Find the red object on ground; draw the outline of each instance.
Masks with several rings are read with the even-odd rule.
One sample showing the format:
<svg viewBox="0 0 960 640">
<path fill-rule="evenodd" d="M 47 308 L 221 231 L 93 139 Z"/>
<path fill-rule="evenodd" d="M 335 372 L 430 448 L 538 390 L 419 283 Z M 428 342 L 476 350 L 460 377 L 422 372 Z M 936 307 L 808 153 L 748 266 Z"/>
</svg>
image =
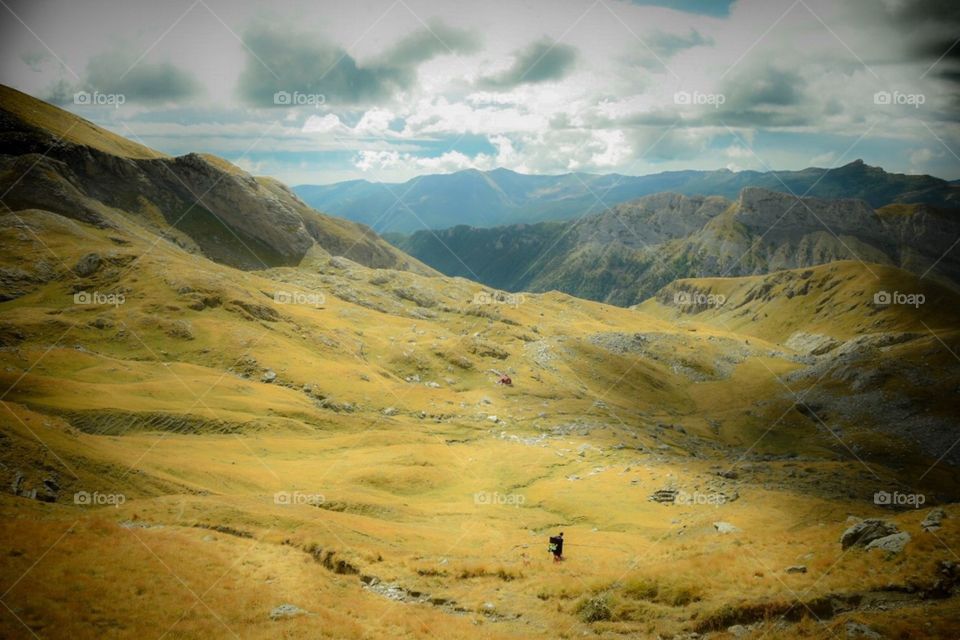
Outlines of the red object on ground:
<svg viewBox="0 0 960 640">
<path fill-rule="evenodd" d="M 498 383 L 503 384 L 508 386 L 512 386 L 512 381 L 510 377 L 505 375 L 502 375 L 499 379 Z"/>
</svg>

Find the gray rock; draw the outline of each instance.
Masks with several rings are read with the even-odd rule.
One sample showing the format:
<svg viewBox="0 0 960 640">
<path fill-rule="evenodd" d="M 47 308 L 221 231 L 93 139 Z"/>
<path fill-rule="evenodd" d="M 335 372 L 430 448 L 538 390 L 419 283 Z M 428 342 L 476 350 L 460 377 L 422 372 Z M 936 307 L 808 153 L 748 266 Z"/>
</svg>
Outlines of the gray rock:
<svg viewBox="0 0 960 640">
<path fill-rule="evenodd" d="M 807 567 L 804 565 L 795 565 L 786 568 L 786 573 L 791 574 L 803 574 L 807 573 Z"/>
<path fill-rule="evenodd" d="M 96 253 L 88 253 L 81 258 L 74 267 L 73 269 L 76 274 L 81 277 L 86 277 L 95 273 L 101 267 L 101 257 Z"/>
<path fill-rule="evenodd" d="M 901 532 L 874 540 L 866 546 L 866 550 L 880 549 L 891 555 L 900 553 L 912 537 L 906 532 Z"/>
<path fill-rule="evenodd" d="M 935 508 L 929 512 L 921 524 L 922 529 L 929 532 L 935 531 L 941 528 L 942 521 L 946 516 L 945 511 L 941 508 Z"/>
<path fill-rule="evenodd" d="M 721 534 L 726 534 L 735 533 L 740 531 L 740 529 L 733 525 L 727 522 L 720 521 L 712 523 L 716 531 Z"/>
<path fill-rule="evenodd" d="M 290 618 L 308 613 L 306 611 L 292 604 L 281 604 L 273 609 L 270 613 L 269 616 L 271 620 L 278 620 Z"/>
<path fill-rule="evenodd" d="M 266 383 L 271 383 L 277 378 L 277 374 L 272 370 L 268 370 L 262 374 L 261 380 Z"/>
<path fill-rule="evenodd" d="M 899 533 L 899 529 L 892 523 L 879 519 L 868 519 L 856 523 L 843 532 L 840 539 L 843 550 L 853 546 L 859 546 L 864 547 L 876 540 Z"/>
<path fill-rule="evenodd" d="M 741 638 L 745 637 L 750 633 L 750 629 L 743 625 L 738 624 L 727 628 L 727 632 L 735 638 Z"/>
<path fill-rule="evenodd" d="M 845 626 L 845 638 L 865 638 L 869 640 L 882 640 L 882 636 L 867 626 L 857 622 L 849 621 Z"/>
<path fill-rule="evenodd" d="M 11 484 L 11 492 L 15 495 L 20 495 L 22 483 L 24 478 L 23 474 L 19 471 L 17 471 Z"/>
<path fill-rule="evenodd" d="M 669 488 L 656 491 L 649 496 L 648 500 L 660 503 L 670 504 L 674 503 L 679 492 L 676 489 Z"/>
</svg>

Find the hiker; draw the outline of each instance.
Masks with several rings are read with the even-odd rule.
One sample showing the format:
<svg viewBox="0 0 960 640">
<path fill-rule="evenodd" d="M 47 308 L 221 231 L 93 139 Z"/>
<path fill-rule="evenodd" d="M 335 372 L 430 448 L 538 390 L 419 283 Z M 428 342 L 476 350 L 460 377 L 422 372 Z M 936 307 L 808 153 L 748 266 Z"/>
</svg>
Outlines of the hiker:
<svg viewBox="0 0 960 640">
<path fill-rule="evenodd" d="M 549 539 L 549 545 L 548 550 L 553 554 L 554 562 L 559 562 L 563 560 L 563 532 L 560 532 L 558 536 L 551 536 Z"/>
</svg>

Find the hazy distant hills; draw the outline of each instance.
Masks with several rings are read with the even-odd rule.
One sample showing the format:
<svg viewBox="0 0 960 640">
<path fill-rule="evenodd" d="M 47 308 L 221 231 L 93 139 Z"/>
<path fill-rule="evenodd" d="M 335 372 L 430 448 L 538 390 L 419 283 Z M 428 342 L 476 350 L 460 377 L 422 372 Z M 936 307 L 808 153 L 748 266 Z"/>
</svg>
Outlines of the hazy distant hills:
<svg viewBox="0 0 960 640">
<path fill-rule="evenodd" d="M 960 255 L 949 251 L 960 234 L 960 216 L 957 211 L 924 204 L 896 204 L 875 209 L 863 200 L 806 198 L 799 201 L 789 194 L 753 187 L 744 189 L 736 200 L 665 193 L 649 196 L 573 221 L 481 228 L 460 226 L 440 231 L 424 231 L 392 238 L 399 248 L 445 274 L 477 279 L 487 285 L 508 290 L 545 291 L 554 289 L 582 297 L 622 305 L 636 304 L 676 279 L 764 274 L 783 269 L 807 267 L 839 260 L 857 260 L 900 267 L 919 275 L 928 275 L 954 287 L 960 280 Z"/>
<path fill-rule="evenodd" d="M 305 202 L 318 209 L 372 226 L 378 232 L 412 232 L 427 228 L 440 229 L 460 224 L 481 227 L 569 219 L 604 210 L 613 205 L 655 193 L 670 192 L 686 195 L 719 195 L 734 200 L 746 186 L 824 198 L 860 198 L 875 208 L 892 203 L 925 203 L 946 207 L 960 207 L 960 186 L 929 175 L 892 174 L 858 160 L 834 169 L 810 168 L 798 171 L 759 172 L 755 171 L 673 171 L 643 176 L 603 175 L 576 173 L 552 176 L 520 174 L 506 169 L 487 171 L 467 170 L 449 174 L 420 176 L 404 183 L 376 183 L 360 180 L 327 185 L 300 185 L 293 189 Z"/>
</svg>

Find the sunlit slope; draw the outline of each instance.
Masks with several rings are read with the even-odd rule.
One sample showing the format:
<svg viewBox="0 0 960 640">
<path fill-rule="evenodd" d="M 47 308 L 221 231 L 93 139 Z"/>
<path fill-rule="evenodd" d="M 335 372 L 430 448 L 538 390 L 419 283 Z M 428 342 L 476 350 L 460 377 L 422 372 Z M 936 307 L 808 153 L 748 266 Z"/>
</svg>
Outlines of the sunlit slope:
<svg viewBox="0 0 960 640">
<path fill-rule="evenodd" d="M 298 264 L 313 247 L 374 267 L 387 267 L 432 274 L 432 270 L 386 243 L 366 226 L 324 215 L 307 206 L 284 185 L 270 178 L 256 178 L 221 158 L 197 153 L 171 158 L 109 132 L 63 110 L 8 88 L 0 88 L 0 116 L 3 132 L 0 136 L 0 185 L 6 206 L 14 210 L 39 208 L 100 227 L 123 227 L 130 222 L 217 262 L 248 270 Z"/>
<path fill-rule="evenodd" d="M 926 332 L 926 327 L 952 332 L 960 326 L 960 295 L 925 278 L 887 265 L 862 263 L 855 261 L 839 261 L 810 268 L 786 270 L 767 275 L 730 278 L 698 278 L 677 280 L 637 307 L 641 311 L 669 321 L 702 323 L 781 343 L 797 332 L 826 335 L 844 340 L 867 333 L 890 332 Z"/>
</svg>

